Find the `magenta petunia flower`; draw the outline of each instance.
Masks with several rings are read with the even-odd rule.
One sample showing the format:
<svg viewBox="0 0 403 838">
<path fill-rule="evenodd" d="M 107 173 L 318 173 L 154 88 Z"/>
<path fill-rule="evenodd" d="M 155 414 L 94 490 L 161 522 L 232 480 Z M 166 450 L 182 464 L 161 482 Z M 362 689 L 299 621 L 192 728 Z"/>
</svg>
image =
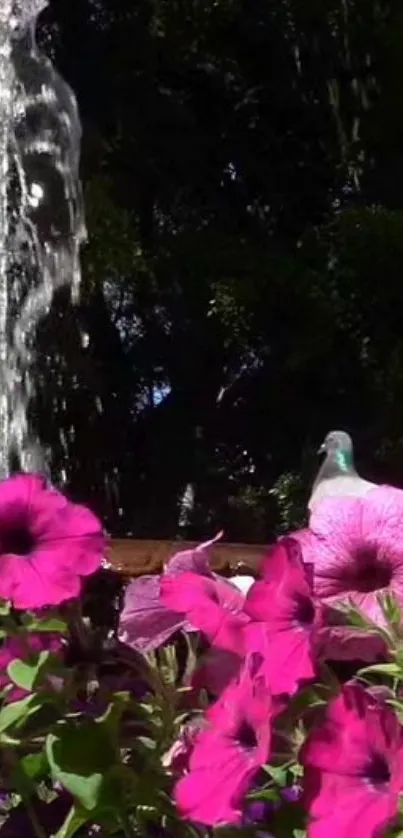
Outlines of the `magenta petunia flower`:
<svg viewBox="0 0 403 838">
<path fill-rule="evenodd" d="M 100 523 L 94 514 L 85 507 L 71 503 L 59 492 L 48 486 L 42 477 L 32 474 L 19 474 L 0 483 L 0 598 L 11 601 L 16 609 L 39 609 L 46 606 L 55 605 L 80 595 L 81 578 L 90 575 L 100 567 L 105 547 L 105 541 Z"/>
<path fill-rule="evenodd" d="M 243 611 L 244 597 L 239 590 L 224 579 L 202 577 L 192 573 L 183 573 L 176 577 L 166 575 L 161 581 L 161 601 L 167 609 L 186 615 L 188 622 L 204 634 L 214 646 L 243 655 L 243 638 L 242 629 L 250 620 Z"/>
<path fill-rule="evenodd" d="M 238 679 L 226 689 L 219 700 L 207 713 L 208 727 L 199 734 L 189 761 L 189 773 L 178 782 L 175 789 L 175 800 L 180 813 L 185 818 L 197 823 L 214 826 L 232 823 L 242 823 L 242 803 L 253 779 L 261 766 L 268 760 L 271 742 L 271 720 L 273 708 L 272 701 L 264 679 L 258 673 L 261 662 L 256 655 L 248 658 Z"/>
<path fill-rule="evenodd" d="M 327 706 L 324 720 L 312 730 L 301 752 L 300 757 L 304 770 L 304 802 L 309 814 L 308 838 L 350 838 L 358 831 L 360 838 L 380 838 L 398 814 L 399 795 L 403 789 L 403 730 L 394 711 L 378 700 L 360 685 L 346 685 L 338 697 Z"/>
<path fill-rule="evenodd" d="M 383 625 L 384 619 L 377 598 L 381 592 L 393 593 L 403 604 L 403 492 L 388 486 L 380 486 L 367 493 L 365 497 L 328 497 L 316 506 L 311 516 L 309 528 L 294 534 L 301 544 L 304 560 L 314 565 L 314 592 L 321 599 L 333 605 L 350 600 L 373 621 Z"/>
<path fill-rule="evenodd" d="M 166 642 L 174 634 L 181 629 L 189 631 L 194 630 L 184 615 L 166 605 L 160 598 L 161 581 L 167 578 L 175 578 L 186 572 L 209 577 L 213 576 L 210 565 L 210 549 L 215 542 L 222 537 L 220 532 L 215 538 L 198 546 L 194 549 L 182 551 L 174 555 L 165 567 L 162 575 L 144 575 L 132 581 L 128 586 L 125 593 L 124 603 L 119 622 L 119 638 L 123 643 L 144 653 L 154 650 Z"/>
<path fill-rule="evenodd" d="M 248 592 L 245 602 L 244 609 L 253 622 L 245 629 L 245 641 L 247 648 L 260 651 L 264 659 L 264 670 L 273 695 L 292 694 L 297 690 L 300 684 L 313 678 L 316 671 L 316 652 L 315 647 L 318 631 L 321 625 L 321 609 L 315 607 L 312 595 L 308 568 L 303 564 L 299 545 L 291 537 L 278 542 L 262 563 L 261 570 L 263 580 L 255 582 Z"/>
</svg>

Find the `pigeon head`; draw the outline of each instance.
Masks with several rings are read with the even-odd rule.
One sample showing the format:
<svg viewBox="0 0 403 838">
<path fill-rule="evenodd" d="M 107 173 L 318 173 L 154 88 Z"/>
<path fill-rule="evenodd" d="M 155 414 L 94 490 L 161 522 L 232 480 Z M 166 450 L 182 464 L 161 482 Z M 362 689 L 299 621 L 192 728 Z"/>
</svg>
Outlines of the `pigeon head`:
<svg viewBox="0 0 403 838">
<path fill-rule="evenodd" d="M 341 467 L 347 468 L 353 466 L 353 443 L 349 434 L 343 431 L 334 430 L 328 433 L 324 441 L 320 447 L 318 453 L 325 454 L 330 458 L 338 462 Z"/>
</svg>

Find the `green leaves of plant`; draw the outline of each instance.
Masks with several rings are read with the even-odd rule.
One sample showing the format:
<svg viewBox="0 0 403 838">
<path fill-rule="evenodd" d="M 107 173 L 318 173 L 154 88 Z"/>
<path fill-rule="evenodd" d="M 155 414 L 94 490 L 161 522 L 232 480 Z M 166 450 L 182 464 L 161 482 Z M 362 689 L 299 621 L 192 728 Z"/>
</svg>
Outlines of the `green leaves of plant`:
<svg viewBox="0 0 403 838">
<path fill-rule="evenodd" d="M 95 720 L 69 721 L 61 725 L 47 737 L 46 752 L 53 780 L 59 782 L 66 790 L 70 792 L 82 808 L 88 811 L 92 811 L 98 808 L 114 808 L 122 803 L 120 795 L 121 789 L 133 775 L 128 767 L 121 763 L 117 741 L 120 718 L 126 703 L 127 695 L 123 693 L 115 695 L 115 701 L 109 707 L 103 717 Z"/>
<path fill-rule="evenodd" d="M 288 778 L 287 773 L 287 768 L 283 767 L 277 767 L 268 765 L 264 765 L 264 769 L 278 786 L 282 788 L 286 787 Z"/>
<path fill-rule="evenodd" d="M 79 807 L 80 806 L 73 805 L 68 814 L 63 824 L 53 838 L 72 838 L 76 833 L 88 820 L 88 813 Z"/>
<path fill-rule="evenodd" d="M 86 810 L 94 810 L 99 803 L 101 791 L 105 775 L 110 767 L 116 763 L 116 754 L 106 730 L 101 725 L 91 721 L 86 721 L 75 725 L 67 723 L 59 727 L 57 732 L 49 735 L 46 744 L 46 751 L 53 779 L 57 781 L 75 797 Z"/>
<path fill-rule="evenodd" d="M 11 662 L 7 668 L 7 672 L 12 681 L 19 687 L 28 691 L 32 691 L 36 687 L 48 668 L 48 664 L 50 657 L 50 651 L 42 651 L 37 655 L 33 655 L 31 659 L 27 661 L 16 659 Z"/>
<path fill-rule="evenodd" d="M 6 616 L 10 613 L 11 607 L 11 603 L 8 601 L 4 600 L 0 600 L 0 617 Z"/>
<path fill-rule="evenodd" d="M 36 615 L 28 613 L 23 616 L 22 621 L 25 628 L 29 632 L 52 633 L 66 633 L 68 629 L 67 622 L 55 612 L 49 614 L 44 618 L 38 618 Z"/>
<path fill-rule="evenodd" d="M 28 754 L 21 759 L 19 764 L 26 775 L 32 779 L 42 779 L 46 774 L 48 770 L 48 765 L 45 752 L 43 752 Z"/>
<path fill-rule="evenodd" d="M 46 777 L 48 773 L 48 764 L 46 755 L 43 751 L 35 754 L 29 754 L 21 759 L 15 758 L 15 764 L 11 775 L 13 784 L 23 799 L 27 799 L 36 793 L 37 783 Z"/>
<path fill-rule="evenodd" d="M 41 708 L 42 703 L 36 695 L 30 695 L 18 701 L 4 706 L 0 711 L 0 735 L 4 732 L 15 725 L 24 721 L 30 716 L 37 712 Z"/>
<path fill-rule="evenodd" d="M 377 674 L 386 675 L 393 678 L 397 678 L 400 680 L 402 679 L 403 675 L 402 669 L 395 663 L 383 663 L 370 665 L 363 668 L 359 670 L 359 675 L 370 674 Z"/>
</svg>

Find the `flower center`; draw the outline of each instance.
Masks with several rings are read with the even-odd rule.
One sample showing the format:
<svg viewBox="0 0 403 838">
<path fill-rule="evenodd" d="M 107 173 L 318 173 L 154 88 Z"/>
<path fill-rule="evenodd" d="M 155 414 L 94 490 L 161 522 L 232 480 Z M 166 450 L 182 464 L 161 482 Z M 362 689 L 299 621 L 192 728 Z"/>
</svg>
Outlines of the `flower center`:
<svg viewBox="0 0 403 838">
<path fill-rule="evenodd" d="M 392 578 L 392 572 L 391 568 L 387 562 L 378 559 L 375 550 L 361 550 L 355 553 L 355 569 L 351 583 L 358 592 L 367 593 L 382 589 L 389 586 Z"/>
<path fill-rule="evenodd" d="M 312 601 L 309 597 L 303 596 L 297 597 L 296 605 L 295 618 L 299 625 L 306 626 L 310 626 L 314 622 L 315 614 L 315 609 L 314 605 Z"/>
<path fill-rule="evenodd" d="M 26 528 L 10 528 L 1 531 L 0 535 L 1 553 L 10 553 L 23 556 L 27 556 L 31 553 L 34 546 L 34 540 L 32 536 Z"/>
<path fill-rule="evenodd" d="M 251 725 L 244 720 L 241 725 L 238 731 L 237 739 L 241 746 L 246 749 L 254 749 L 257 745 L 257 741 L 255 732 Z"/>
<path fill-rule="evenodd" d="M 368 767 L 365 773 L 368 780 L 375 787 L 381 787 L 389 783 L 391 779 L 391 774 L 389 766 L 385 757 L 381 754 L 373 753 Z"/>
</svg>

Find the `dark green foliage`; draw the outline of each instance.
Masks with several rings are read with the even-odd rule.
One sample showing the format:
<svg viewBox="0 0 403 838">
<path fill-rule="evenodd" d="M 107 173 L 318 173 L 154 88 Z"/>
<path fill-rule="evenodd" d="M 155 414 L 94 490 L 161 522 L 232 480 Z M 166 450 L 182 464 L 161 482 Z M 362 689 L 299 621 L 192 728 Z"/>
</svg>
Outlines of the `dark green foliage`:
<svg viewBox="0 0 403 838">
<path fill-rule="evenodd" d="M 167 537 L 179 534 L 200 537 L 223 525 L 229 539 L 262 541 L 278 529 L 300 520 L 306 498 L 300 488 L 316 470 L 314 451 L 327 430 L 341 425 L 356 436 L 359 470 L 368 478 L 403 482 L 403 348 L 401 332 L 403 257 L 403 194 L 401 74 L 402 13 L 396 2 L 268 2 L 145 0 L 54 0 L 41 18 L 41 40 L 77 93 L 84 127 L 83 171 L 90 239 L 83 258 L 82 304 L 73 312 L 63 299 L 40 331 L 40 390 L 35 412 L 43 440 L 52 447 L 55 479 L 65 470 L 70 493 L 96 507 L 113 533 Z M 194 487 L 194 502 L 186 520 L 180 516 L 180 502 L 187 485 Z M 90 337 L 87 348 L 81 346 L 80 329 Z"/>
</svg>

